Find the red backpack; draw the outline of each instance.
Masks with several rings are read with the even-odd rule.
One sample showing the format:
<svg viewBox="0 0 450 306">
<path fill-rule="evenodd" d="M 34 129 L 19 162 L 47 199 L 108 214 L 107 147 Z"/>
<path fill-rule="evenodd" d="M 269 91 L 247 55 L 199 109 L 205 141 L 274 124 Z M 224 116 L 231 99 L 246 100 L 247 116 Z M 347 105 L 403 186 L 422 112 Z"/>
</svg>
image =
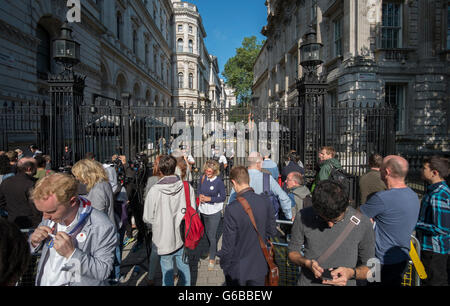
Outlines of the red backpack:
<svg viewBox="0 0 450 306">
<path fill-rule="evenodd" d="M 182 224 L 182 229 L 184 226 L 184 230 L 182 230 L 184 241 L 184 246 L 192 250 L 196 248 L 200 241 L 204 233 L 204 226 L 197 211 L 191 206 L 190 201 L 190 197 L 189 186 L 188 182 L 183 182 L 186 200 L 186 206 L 185 215 Z"/>
</svg>

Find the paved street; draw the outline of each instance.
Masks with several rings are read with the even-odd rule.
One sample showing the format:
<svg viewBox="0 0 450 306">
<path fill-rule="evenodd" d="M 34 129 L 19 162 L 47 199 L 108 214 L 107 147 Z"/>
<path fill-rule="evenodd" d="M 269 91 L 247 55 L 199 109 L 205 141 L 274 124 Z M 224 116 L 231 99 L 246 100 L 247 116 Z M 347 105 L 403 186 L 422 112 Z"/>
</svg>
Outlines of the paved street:
<svg viewBox="0 0 450 306">
<path fill-rule="evenodd" d="M 225 279 L 223 273 L 218 263 L 218 259 L 216 257 L 216 266 L 214 271 L 208 271 L 208 266 L 209 258 L 207 257 L 209 245 L 205 234 L 204 236 L 196 249 L 189 253 L 191 273 L 191 282 L 193 286 L 223 286 Z M 122 286 L 147 286 L 146 278 L 148 269 L 148 259 L 145 244 L 133 253 L 132 249 L 136 242 L 132 242 L 124 248 L 122 259 L 123 257 L 121 271 L 124 276 L 124 278 L 119 285 Z M 162 274 L 159 264 L 158 266 L 155 278 L 155 286 L 161 286 L 162 282 Z M 220 249 L 221 243 L 221 238 L 218 244 L 218 249 Z"/>
</svg>

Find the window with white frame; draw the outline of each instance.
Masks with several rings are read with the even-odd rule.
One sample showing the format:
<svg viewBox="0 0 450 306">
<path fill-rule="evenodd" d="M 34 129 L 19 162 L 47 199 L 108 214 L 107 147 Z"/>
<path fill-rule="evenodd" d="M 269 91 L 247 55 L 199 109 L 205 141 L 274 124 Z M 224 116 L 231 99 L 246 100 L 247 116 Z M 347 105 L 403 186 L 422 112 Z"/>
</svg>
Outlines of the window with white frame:
<svg viewBox="0 0 450 306">
<path fill-rule="evenodd" d="M 383 1 L 382 8 L 382 21 L 381 42 L 381 46 L 383 49 L 402 48 L 402 3 Z"/>
<path fill-rule="evenodd" d="M 182 40 L 181 38 L 177 40 L 177 52 L 183 52 L 183 38 Z"/>
<path fill-rule="evenodd" d="M 385 88 L 385 104 L 395 109 L 396 113 L 395 118 L 395 128 L 397 132 L 404 132 L 405 130 L 406 123 L 405 90 L 406 85 L 400 84 L 396 84 L 386 83 Z"/>
<path fill-rule="evenodd" d="M 182 32 L 183 30 L 183 25 L 179 24 L 178 27 L 178 32 Z"/>
<path fill-rule="evenodd" d="M 178 75 L 178 88 L 183 88 L 184 86 L 184 76 L 182 72 L 179 72 Z"/>
<path fill-rule="evenodd" d="M 342 55 L 342 17 L 338 17 L 337 19 L 333 21 L 334 34 L 333 37 L 334 42 L 333 45 L 333 57 L 337 57 Z"/>
<path fill-rule="evenodd" d="M 193 53 L 193 41 L 191 40 L 189 40 L 188 44 L 189 52 L 192 53 Z"/>
<path fill-rule="evenodd" d="M 193 75 L 191 72 L 189 75 L 189 89 L 193 89 Z"/>
<path fill-rule="evenodd" d="M 193 27 L 191 26 L 188 27 L 189 34 L 192 34 L 193 32 Z"/>
</svg>

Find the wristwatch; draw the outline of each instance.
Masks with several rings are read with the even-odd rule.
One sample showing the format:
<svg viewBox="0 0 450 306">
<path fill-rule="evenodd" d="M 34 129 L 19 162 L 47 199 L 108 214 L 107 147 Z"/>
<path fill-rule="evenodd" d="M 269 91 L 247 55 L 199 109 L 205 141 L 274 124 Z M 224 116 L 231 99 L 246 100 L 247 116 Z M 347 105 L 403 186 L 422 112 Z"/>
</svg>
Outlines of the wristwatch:
<svg viewBox="0 0 450 306">
<path fill-rule="evenodd" d="M 356 268 L 352 268 L 352 270 L 354 271 L 354 275 L 349 279 L 355 279 L 356 280 L 357 271 Z"/>
</svg>

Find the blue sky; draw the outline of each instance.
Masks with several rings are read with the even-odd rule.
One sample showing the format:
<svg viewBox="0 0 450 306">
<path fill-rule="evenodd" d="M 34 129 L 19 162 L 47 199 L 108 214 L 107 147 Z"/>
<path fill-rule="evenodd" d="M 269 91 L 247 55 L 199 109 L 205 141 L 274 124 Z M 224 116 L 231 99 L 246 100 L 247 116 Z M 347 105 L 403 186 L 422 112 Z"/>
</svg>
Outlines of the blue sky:
<svg viewBox="0 0 450 306">
<path fill-rule="evenodd" d="M 256 35 L 258 42 L 266 38 L 260 33 L 262 28 L 267 22 L 267 10 L 264 4 L 266 0 L 186 0 L 196 5 L 202 18 L 203 24 L 207 35 L 205 42 L 207 49 L 209 53 L 218 57 L 220 73 L 221 78 L 226 61 L 236 53 L 236 48 L 240 47 L 244 37 Z"/>
</svg>

